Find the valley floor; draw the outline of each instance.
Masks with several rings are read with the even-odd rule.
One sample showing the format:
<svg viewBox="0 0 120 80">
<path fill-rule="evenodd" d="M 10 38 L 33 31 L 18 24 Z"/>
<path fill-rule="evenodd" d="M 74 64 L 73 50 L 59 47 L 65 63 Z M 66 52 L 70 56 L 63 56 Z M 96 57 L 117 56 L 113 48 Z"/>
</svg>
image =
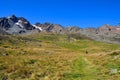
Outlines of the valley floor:
<svg viewBox="0 0 120 80">
<path fill-rule="evenodd" d="M 50 34 L 32 34 L 34 35 L 30 35 L 24 36 L 26 35 L 18 36 L 4 35 L 0 35 L 0 79 L 5 80 L 120 80 L 120 45 L 118 44 L 112 44 L 94 41 L 80 36 L 75 37 L 75 35 L 69 37 L 68 35 Z"/>
</svg>

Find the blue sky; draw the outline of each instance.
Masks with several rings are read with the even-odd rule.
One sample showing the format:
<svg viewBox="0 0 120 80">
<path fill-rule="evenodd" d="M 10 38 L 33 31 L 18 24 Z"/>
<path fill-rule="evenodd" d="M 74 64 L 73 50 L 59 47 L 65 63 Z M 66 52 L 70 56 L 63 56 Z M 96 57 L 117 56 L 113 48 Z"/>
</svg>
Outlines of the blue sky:
<svg viewBox="0 0 120 80">
<path fill-rule="evenodd" d="M 30 21 L 33 25 L 36 22 L 42 22 L 40 23 L 48 22 L 60 24 L 64 26 L 78 26 L 83 28 L 84 27 L 98 27 L 103 25 L 106 24 L 116 25 L 116 24 L 120 23 L 120 0 L 0 0 L 0 17 L 9 16 L 12 14 L 15 14 L 16 16 L 20 16 L 24 17 Z"/>
</svg>

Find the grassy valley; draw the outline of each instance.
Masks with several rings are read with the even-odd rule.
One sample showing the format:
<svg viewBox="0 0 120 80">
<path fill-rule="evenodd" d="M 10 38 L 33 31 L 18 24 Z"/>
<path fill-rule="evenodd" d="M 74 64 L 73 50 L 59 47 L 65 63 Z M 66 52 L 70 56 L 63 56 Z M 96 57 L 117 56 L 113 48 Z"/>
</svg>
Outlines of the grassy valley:
<svg viewBox="0 0 120 80">
<path fill-rule="evenodd" d="M 113 44 L 95 41 L 81 35 L 75 35 L 73 34 L 69 35 L 55 34 L 49 33 L 51 34 L 44 34 L 40 33 L 42 34 L 22 35 L 18 36 L 6 35 L 0 35 L 0 79 L 5 80 L 3 79 L 10 80 L 120 80 L 120 44 Z"/>
</svg>

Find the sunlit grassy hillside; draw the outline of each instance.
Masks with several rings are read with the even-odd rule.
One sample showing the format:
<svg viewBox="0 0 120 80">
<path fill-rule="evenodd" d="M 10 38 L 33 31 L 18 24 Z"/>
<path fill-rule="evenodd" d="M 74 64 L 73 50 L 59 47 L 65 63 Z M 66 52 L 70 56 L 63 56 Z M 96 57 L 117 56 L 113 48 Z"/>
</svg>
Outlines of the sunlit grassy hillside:
<svg viewBox="0 0 120 80">
<path fill-rule="evenodd" d="M 118 44 L 113 44 L 100 42 L 94 41 L 83 36 L 79 35 L 70 35 L 50 34 L 35 34 L 31 35 L 24 35 L 18 36 L 4 35 L 0 35 L 0 80 L 120 80 L 120 45 Z"/>
</svg>

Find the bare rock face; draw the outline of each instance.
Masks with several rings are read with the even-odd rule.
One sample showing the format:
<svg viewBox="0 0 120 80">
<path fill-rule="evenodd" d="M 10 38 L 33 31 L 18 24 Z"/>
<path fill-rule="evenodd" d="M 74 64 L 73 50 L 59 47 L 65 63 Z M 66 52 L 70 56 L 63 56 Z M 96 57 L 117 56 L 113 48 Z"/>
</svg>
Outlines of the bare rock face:
<svg viewBox="0 0 120 80">
<path fill-rule="evenodd" d="M 18 22 L 18 18 L 14 15 L 11 15 L 11 16 L 7 18 L 15 23 Z"/>
<path fill-rule="evenodd" d="M 101 26 L 103 27 L 98 28 L 98 32 L 101 33 L 110 33 L 108 32 L 116 33 L 120 34 L 120 26 L 111 26 L 107 24 L 108 25 Z"/>
<path fill-rule="evenodd" d="M 12 26 L 8 23 L 10 21 L 6 18 L 0 18 L 0 28 L 7 30 Z M 12 23 L 11 22 L 11 24 L 12 24 Z"/>
<path fill-rule="evenodd" d="M 49 25 L 46 29 L 46 31 L 56 33 L 60 33 L 62 31 L 63 27 L 60 25 L 56 24 L 53 24 Z"/>
<path fill-rule="evenodd" d="M 57 24 L 45 23 L 44 24 L 36 23 L 35 25 L 41 28 L 42 30 L 42 32 L 46 32 L 59 33 L 62 31 L 63 27 L 61 25 Z"/>
<path fill-rule="evenodd" d="M 79 33 L 83 30 L 82 29 L 76 26 L 70 27 L 72 26 L 68 27 L 67 27 L 62 30 L 62 34 L 74 34 Z"/>
<path fill-rule="evenodd" d="M 35 25 L 39 27 L 42 27 L 42 24 L 38 22 L 35 24 Z"/>
<path fill-rule="evenodd" d="M 27 30 L 32 30 L 33 28 L 33 27 L 30 23 L 30 22 L 25 19 L 26 18 L 20 17 L 19 18 L 19 23 Z"/>
<path fill-rule="evenodd" d="M 11 34 L 17 34 L 26 33 L 26 30 L 33 30 L 33 26 L 29 23 L 30 22 L 25 19 L 26 18 L 21 17 L 17 17 L 14 15 L 9 16 L 11 17 L 6 17 L 0 18 L 0 26 L 1 30 L 3 30 L 8 33 Z"/>
</svg>

